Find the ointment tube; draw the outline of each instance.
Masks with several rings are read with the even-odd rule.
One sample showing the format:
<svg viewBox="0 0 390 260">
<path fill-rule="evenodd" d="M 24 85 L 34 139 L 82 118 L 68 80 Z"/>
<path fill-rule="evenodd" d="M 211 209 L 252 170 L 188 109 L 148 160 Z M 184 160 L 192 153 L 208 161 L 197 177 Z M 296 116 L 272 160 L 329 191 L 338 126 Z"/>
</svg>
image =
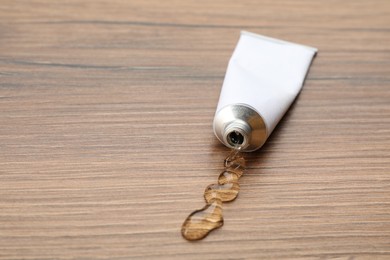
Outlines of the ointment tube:
<svg viewBox="0 0 390 260">
<path fill-rule="evenodd" d="M 300 91 L 312 60 L 317 51 L 315 48 L 271 38 L 247 32 L 241 32 L 240 38 L 228 65 L 213 123 L 214 132 L 216 136 L 222 143 L 231 148 L 241 146 L 243 151 L 254 151 L 263 145 Z"/>
</svg>

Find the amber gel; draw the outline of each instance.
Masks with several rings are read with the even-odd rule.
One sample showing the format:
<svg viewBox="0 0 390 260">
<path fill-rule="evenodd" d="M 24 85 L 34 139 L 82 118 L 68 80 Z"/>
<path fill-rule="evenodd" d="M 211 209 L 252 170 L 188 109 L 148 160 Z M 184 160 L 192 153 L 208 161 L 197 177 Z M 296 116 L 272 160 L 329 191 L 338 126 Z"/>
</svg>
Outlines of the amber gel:
<svg viewBox="0 0 390 260">
<path fill-rule="evenodd" d="M 216 137 L 225 145 L 233 149 L 230 155 L 226 158 L 223 171 L 219 176 L 217 183 L 209 185 L 204 192 L 204 196 L 206 205 L 202 208 L 191 213 L 184 222 L 182 226 L 182 236 L 189 240 L 198 240 L 204 238 L 213 230 L 223 226 L 222 207 L 223 203 L 232 201 L 237 197 L 239 189 L 239 179 L 245 171 L 245 162 L 242 152 L 249 152 L 259 149 L 265 142 L 288 109 L 302 88 L 305 78 L 317 49 L 307 46 L 271 38 L 248 32 L 241 32 L 240 38 L 229 62 L 214 119 L 213 126 Z"/>
</svg>

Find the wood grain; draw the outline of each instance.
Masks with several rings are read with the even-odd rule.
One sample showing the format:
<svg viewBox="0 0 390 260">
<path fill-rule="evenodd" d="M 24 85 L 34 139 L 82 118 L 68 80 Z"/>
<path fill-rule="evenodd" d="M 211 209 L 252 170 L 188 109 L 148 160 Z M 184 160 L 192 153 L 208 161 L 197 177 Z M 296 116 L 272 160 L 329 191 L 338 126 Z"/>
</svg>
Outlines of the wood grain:
<svg viewBox="0 0 390 260">
<path fill-rule="evenodd" d="M 307 0 L 289 1 L 220 1 L 156 1 L 48 1 L 44 0 L 22 1 L 2 0 L 0 7 L 0 259 L 299 259 L 390 259 L 390 1 L 311 1 Z M 265 146 L 257 152 L 248 154 L 249 172 L 241 180 L 241 190 L 238 199 L 224 208 L 225 225 L 201 242 L 189 243 L 180 236 L 180 226 L 189 212 L 203 206 L 203 190 L 209 184 L 215 182 L 228 150 L 215 140 L 211 125 L 226 67 L 241 29 L 317 47 L 319 51 L 300 95 Z"/>
</svg>

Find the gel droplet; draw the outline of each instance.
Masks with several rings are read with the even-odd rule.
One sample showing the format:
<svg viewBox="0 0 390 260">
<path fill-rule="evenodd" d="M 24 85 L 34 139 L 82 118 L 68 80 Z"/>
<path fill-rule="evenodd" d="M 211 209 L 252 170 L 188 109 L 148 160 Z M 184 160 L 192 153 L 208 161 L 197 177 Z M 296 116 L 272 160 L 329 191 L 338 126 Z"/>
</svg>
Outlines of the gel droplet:
<svg viewBox="0 0 390 260">
<path fill-rule="evenodd" d="M 207 236 L 211 231 L 220 227 L 223 225 L 222 208 L 222 201 L 218 199 L 214 199 L 202 209 L 194 211 L 195 212 L 191 213 L 183 223 L 181 232 L 183 237 L 188 240 L 198 240 L 203 238 Z"/>
<path fill-rule="evenodd" d="M 240 177 L 242 174 L 234 172 L 235 171 L 224 171 L 219 175 L 218 182 L 219 184 L 234 183 L 238 183 L 238 181 Z"/>
<path fill-rule="evenodd" d="M 239 190 L 239 185 L 236 181 L 235 183 L 217 184 L 212 184 L 207 187 L 204 194 L 204 197 L 207 203 L 208 203 L 214 199 L 219 199 L 223 202 L 228 202 L 232 201 L 237 197 Z"/>
<path fill-rule="evenodd" d="M 224 164 L 225 168 L 236 169 L 240 169 L 244 170 L 246 166 L 246 164 L 245 159 L 241 156 L 236 156 L 232 158 L 229 158 L 231 157 L 226 158 Z"/>
</svg>

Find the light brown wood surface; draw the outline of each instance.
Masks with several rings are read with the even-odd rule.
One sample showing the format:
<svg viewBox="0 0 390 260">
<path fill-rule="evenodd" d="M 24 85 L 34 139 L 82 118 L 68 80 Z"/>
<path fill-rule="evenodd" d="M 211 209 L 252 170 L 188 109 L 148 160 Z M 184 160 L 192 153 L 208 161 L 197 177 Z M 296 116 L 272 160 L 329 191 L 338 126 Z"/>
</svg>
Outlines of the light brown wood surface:
<svg viewBox="0 0 390 260">
<path fill-rule="evenodd" d="M 390 259 L 390 1 L 270 1 L 161 1 L 20 1 L 2 0 L 0 6 L 0 259 L 300 259 Z M 317 47 L 319 52 L 313 63 L 301 94 L 264 147 L 255 153 L 248 154 L 249 170 L 240 180 L 241 190 L 238 199 L 224 207 L 225 225 L 200 242 L 190 243 L 180 236 L 180 225 L 191 211 L 203 206 L 203 189 L 216 180 L 228 151 L 213 135 L 212 122 L 227 64 L 238 39 L 240 29 Z"/>
</svg>

